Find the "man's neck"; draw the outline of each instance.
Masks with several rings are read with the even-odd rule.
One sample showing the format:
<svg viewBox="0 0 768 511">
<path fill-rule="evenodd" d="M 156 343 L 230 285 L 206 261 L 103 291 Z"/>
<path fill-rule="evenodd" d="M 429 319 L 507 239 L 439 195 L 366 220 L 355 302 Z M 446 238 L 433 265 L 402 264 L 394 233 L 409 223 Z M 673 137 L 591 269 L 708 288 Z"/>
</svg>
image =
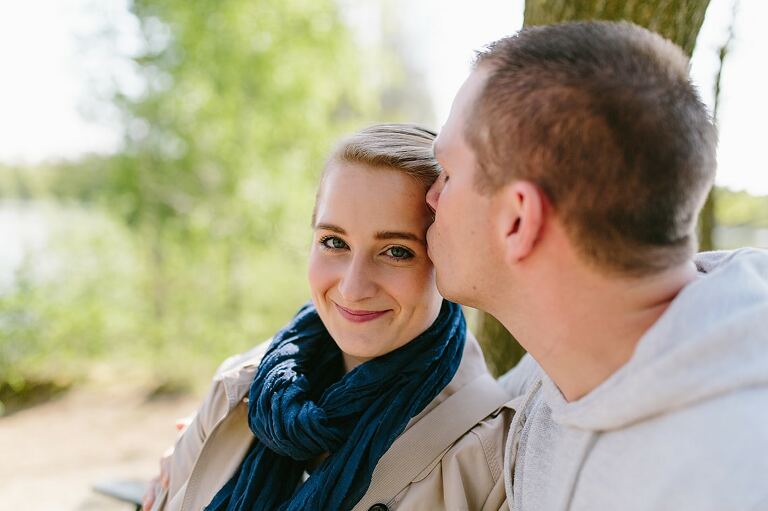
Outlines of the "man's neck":
<svg viewBox="0 0 768 511">
<path fill-rule="evenodd" d="M 651 277 L 624 279 L 604 276 L 580 264 L 552 266 L 522 299 L 511 299 L 516 305 L 500 312 L 497 317 L 518 339 L 555 383 L 568 401 L 575 401 L 587 394 L 612 375 L 630 359 L 640 338 L 657 321 L 680 291 L 697 276 L 694 263 L 687 263 Z"/>
</svg>

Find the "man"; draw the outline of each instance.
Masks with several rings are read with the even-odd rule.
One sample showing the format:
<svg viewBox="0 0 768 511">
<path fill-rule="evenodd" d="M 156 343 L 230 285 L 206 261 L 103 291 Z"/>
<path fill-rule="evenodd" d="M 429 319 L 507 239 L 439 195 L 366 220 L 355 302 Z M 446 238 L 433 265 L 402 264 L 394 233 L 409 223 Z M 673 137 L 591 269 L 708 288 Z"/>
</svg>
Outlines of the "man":
<svg viewBox="0 0 768 511">
<path fill-rule="evenodd" d="M 516 398 L 516 413 L 506 445 L 505 482 L 511 510 L 768 510 L 768 254 L 754 250 L 706 254 L 694 260 L 696 218 L 714 179 L 716 132 L 688 77 L 688 62 L 681 50 L 657 35 L 628 23 L 584 22 L 532 28 L 496 42 L 479 55 L 474 69 L 459 92 L 434 149 L 445 175 L 430 190 L 427 200 L 437 216 L 427 236 L 440 290 L 447 298 L 487 311 L 499 319 L 530 353 L 501 381 Z"/>
</svg>

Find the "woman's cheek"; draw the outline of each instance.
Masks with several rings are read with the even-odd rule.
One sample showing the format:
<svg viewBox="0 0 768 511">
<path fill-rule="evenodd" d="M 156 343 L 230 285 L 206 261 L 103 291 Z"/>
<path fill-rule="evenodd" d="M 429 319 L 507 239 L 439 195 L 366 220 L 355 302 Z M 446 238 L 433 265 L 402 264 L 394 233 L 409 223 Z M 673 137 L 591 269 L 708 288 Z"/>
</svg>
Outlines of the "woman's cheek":
<svg viewBox="0 0 768 511">
<path fill-rule="evenodd" d="M 308 280 L 313 297 L 323 296 L 331 286 L 333 278 L 332 279 L 333 272 L 331 262 L 325 257 L 317 249 L 313 249 L 310 255 L 308 269 Z"/>
<path fill-rule="evenodd" d="M 435 273 L 431 264 L 426 267 L 418 267 L 414 268 L 409 272 L 403 272 L 402 278 L 397 287 L 400 291 L 401 301 L 409 303 L 418 308 L 426 306 L 430 299 L 438 294 L 435 279 Z"/>
</svg>

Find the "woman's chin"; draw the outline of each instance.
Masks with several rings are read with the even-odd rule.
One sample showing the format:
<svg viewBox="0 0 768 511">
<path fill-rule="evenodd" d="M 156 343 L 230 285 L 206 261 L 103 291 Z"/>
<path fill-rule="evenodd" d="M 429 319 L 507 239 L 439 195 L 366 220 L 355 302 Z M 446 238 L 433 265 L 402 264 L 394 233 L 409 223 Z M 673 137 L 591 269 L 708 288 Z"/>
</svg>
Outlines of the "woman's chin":
<svg viewBox="0 0 768 511">
<path fill-rule="evenodd" d="M 382 355 L 383 353 L 368 344 L 364 341 L 358 343 L 354 342 L 337 343 L 345 358 L 357 359 L 359 360 L 366 361 Z"/>
<path fill-rule="evenodd" d="M 345 369 L 347 373 L 356 367 L 366 362 L 376 357 L 363 353 L 355 352 L 358 354 L 352 354 L 342 350 L 342 353 Z"/>
</svg>

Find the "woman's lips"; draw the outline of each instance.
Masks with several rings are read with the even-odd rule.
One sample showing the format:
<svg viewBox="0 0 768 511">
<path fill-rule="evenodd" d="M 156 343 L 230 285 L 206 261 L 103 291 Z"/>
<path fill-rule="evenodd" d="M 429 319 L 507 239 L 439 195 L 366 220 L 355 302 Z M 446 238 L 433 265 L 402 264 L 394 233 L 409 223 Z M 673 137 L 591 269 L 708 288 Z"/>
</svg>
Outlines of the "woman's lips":
<svg viewBox="0 0 768 511">
<path fill-rule="evenodd" d="M 380 317 L 389 312 L 389 310 L 377 311 L 355 310 L 345 308 L 333 302 L 340 314 L 346 319 L 352 322 L 359 323 L 371 321 Z"/>
</svg>

